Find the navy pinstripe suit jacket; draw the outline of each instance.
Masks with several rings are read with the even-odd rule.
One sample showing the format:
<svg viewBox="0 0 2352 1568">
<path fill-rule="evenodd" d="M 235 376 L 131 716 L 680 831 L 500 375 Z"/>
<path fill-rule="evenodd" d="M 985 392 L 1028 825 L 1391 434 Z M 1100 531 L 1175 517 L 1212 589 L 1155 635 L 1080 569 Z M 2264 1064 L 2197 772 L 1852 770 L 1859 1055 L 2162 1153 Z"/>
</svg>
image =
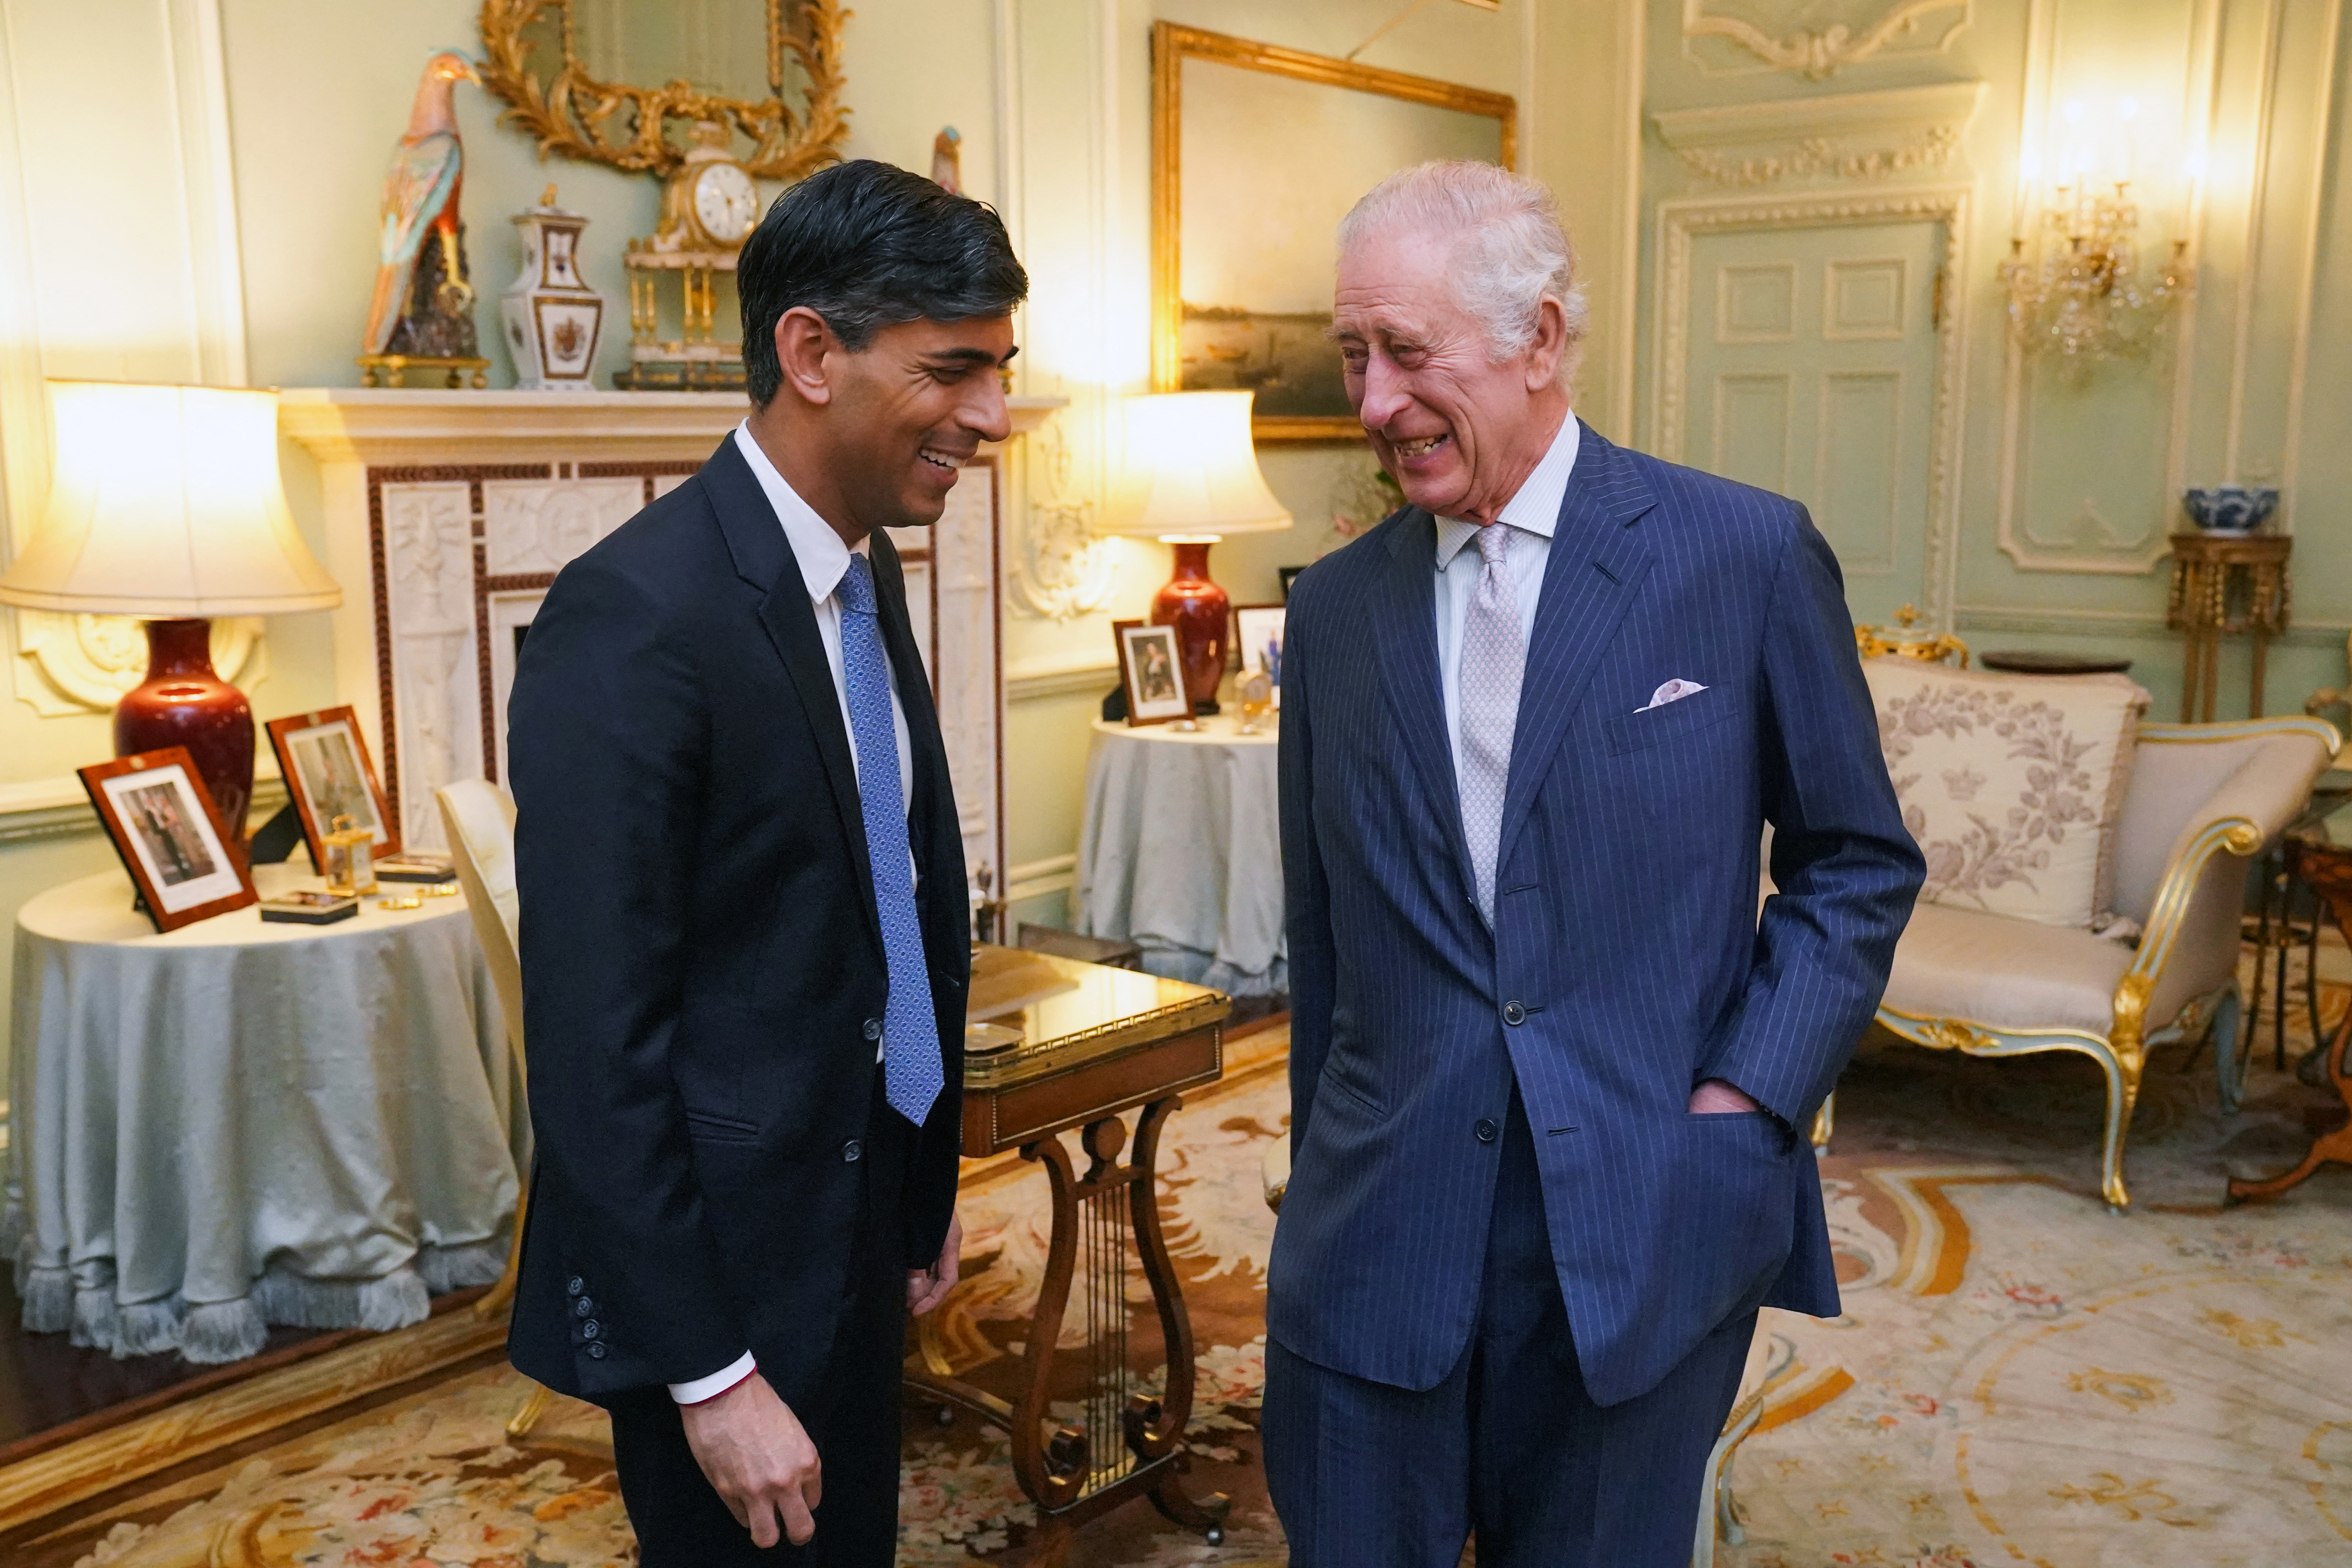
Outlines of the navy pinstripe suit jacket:
<svg viewBox="0 0 2352 1568">
<path fill-rule="evenodd" d="M 1515 1077 L 1538 1146 L 1551 1247 L 1587 1387 L 1604 1405 L 1645 1393 L 1717 1325 L 1765 1303 L 1830 1316 L 1839 1303 L 1807 1124 L 1872 1017 L 1924 870 L 1887 779 L 1834 558 L 1801 505 L 1612 445 L 1587 426 L 1551 547 L 1527 660 L 1500 840 L 1495 928 L 1479 918 L 1460 818 L 1435 649 L 1433 518 L 1409 507 L 1295 580 L 1286 624 L 1280 789 L 1292 987 L 1293 1170 L 1271 1257 L 1268 1331 L 1291 1352 L 1334 1371 L 1407 1388 L 1431 1388 L 1459 1361 L 1475 1316 L 1499 1147 L 1476 1129 L 1504 1117 Z M 1687 1097 L 1707 1077 L 1730 1081 L 1771 1113 L 1694 1117 Z M 1757 915 L 1759 840 L 1769 821 L 1777 895 Z M 1639 712 L 1672 676 L 1709 689 Z"/>
</svg>

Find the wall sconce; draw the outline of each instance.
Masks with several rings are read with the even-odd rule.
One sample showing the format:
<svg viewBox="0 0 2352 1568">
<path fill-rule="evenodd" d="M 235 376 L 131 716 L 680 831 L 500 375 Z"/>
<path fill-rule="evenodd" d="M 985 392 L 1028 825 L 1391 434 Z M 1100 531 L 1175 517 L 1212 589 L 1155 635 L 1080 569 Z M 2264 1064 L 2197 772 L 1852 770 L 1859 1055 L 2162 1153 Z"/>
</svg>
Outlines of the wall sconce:
<svg viewBox="0 0 2352 1568">
<path fill-rule="evenodd" d="M 1999 271 L 2013 330 L 2027 353 L 2053 351 L 2076 364 L 2144 354 L 2160 334 L 2171 310 L 2194 287 L 2186 239 L 2174 239 L 2151 279 L 2142 281 L 2139 248 L 2140 211 L 2132 191 L 2137 105 L 2123 99 L 2112 127 L 2094 127 L 2081 100 L 2068 102 L 2061 165 L 2050 180 L 2046 198 L 2036 200 L 2043 177 L 2032 151 L 2022 153 L 2010 253 Z M 2184 183 L 2193 191 L 2196 175 L 2192 170 Z"/>
</svg>

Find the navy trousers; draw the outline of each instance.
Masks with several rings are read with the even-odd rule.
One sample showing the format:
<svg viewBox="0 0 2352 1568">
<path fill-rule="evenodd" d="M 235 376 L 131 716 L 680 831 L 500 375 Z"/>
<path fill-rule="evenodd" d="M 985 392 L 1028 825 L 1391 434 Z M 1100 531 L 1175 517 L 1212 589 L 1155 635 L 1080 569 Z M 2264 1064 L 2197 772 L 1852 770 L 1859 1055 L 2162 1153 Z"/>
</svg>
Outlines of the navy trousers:
<svg viewBox="0 0 2352 1568">
<path fill-rule="evenodd" d="M 1291 1568 L 1455 1568 L 1465 1540 L 1475 1537 L 1479 1568 L 1687 1568 L 1701 1503 L 1705 1461 L 1734 1401 L 1756 1319 L 1750 1312 L 1719 1327 L 1652 1392 L 1610 1407 L 1595 1405 L 1584 1387 L 1550 1251 L 1531 1133 L 1515 1090 L 1504 1137 L 1476 1327 L 1458 1365 L 1434 1388 L 1416 1392 L 1331 1372 L 1269 1343 L 1262 1427 L 1266 1481 L 1289 1542 Z"/>
<path fill-rule="evenodd" d="M 813 1406 L 794 1409 L 819 1453 L 823 1500 L 814 1513 L 816 1532 L 807 1546 L 758 1549 L 708 1481 L 687 1442 L 677 1408 L 665 1387 L 631 1390 L 610 1404 L 618 1487 L 639 1544 L 641 1568 L 888 1568 L 896 1561 L 900 1480 L 900 1386 L 907 1270 L 902 1258 L 900 1201 L 915 1136 L 911 1124 L 885 1103 L 880 1069 L 876 1071 L 864 1160 L 865 1189 L 858 1245 L 824 1378 Z"/>
</svg>

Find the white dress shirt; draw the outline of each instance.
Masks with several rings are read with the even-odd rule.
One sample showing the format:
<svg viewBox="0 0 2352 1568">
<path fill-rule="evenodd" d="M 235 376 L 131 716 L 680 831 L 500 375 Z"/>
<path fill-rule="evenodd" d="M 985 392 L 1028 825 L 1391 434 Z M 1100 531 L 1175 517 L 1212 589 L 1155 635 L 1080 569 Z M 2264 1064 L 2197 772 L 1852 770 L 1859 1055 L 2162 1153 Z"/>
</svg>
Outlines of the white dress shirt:
<svg viewBox="0 0 2352 1568">
<path fill-rule="evenodd" d="M 835 592 L 854 550 L 789 485 L 751 435 L 747 421 L 735 432 L 735 440 L 780 521 L 809 595 L 840 706 L 845 733 L 852 733 L 842 644 L 841 607 Z M 732 1388 L 757 1369 L 755 1360 L 748 1351 L 726 1367 L 708 1376 L 668 1386 L 674 1399 L 682 1406 L 700 1403 Z M 908 731 L 892 669 L 891 704 L 902 803 L 911 801 L 911 755 Z M 870 540 L 861 540 L 853 553 L 870 557 Z M 854 772 L 857 763 L 854 739 L 850 748 Z M 882 1048 L 877 1047 L 877 1061 L 882 1061 Z"/>
<path fill-rule="evenodd" d="M 1580 445 L 1580 423 L 1571 411 L 1564 419 L 1546 454 L 1490 526 L 1514 528 L 1507 568 L 1513 581 L 1525 643 L 1530 643 L 1550 545 Z M 1440 517 L 1435 523 L 1435 622 L 1441 679 L 1451 751 L 1460 784 L 1462 759 L 1460 727 L 1460 676 L 1464 628 L 1484 566 L 1482 554 L 1470 546 L 1479 526 Z"/>
</svg>

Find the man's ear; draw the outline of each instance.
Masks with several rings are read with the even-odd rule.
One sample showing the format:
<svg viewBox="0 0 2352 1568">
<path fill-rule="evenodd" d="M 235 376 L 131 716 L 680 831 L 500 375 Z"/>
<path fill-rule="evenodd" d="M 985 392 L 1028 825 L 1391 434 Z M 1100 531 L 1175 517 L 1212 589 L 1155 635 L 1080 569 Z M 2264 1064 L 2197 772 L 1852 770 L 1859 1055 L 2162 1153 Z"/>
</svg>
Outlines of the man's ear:
<svg viewBox="0 0 2352 1568">
<path fill-rule="evenodd" d="M 1564 310 L 1559 301 L 1547 293 L 1539 302 L 1536 331 L 1526 351 L 1526 387 L 1531 393 L 1553 383 L 1557 378 L 1562 355 L 1566 348 L 1566 323 Z"/>
<path fill-rule="evenodd" d="M 820 406 L 830 402 L 832 392 L 829 355 L 839 346 L 820 314 L 806 307 L 795 307 L 782 313 L 775 326 L 774 340 L 782 386 L 806 403 Z"/>
</svg>

